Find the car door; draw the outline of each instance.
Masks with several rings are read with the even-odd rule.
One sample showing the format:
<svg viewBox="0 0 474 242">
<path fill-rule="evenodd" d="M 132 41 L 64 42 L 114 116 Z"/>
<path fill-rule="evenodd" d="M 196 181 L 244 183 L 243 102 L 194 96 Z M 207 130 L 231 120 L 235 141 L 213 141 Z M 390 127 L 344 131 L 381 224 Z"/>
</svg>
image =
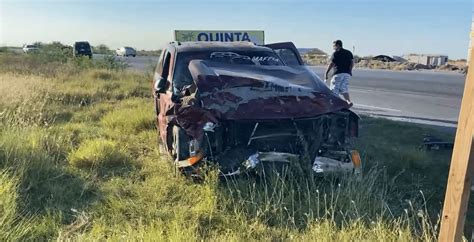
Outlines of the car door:
<svg viewBox="0 0 474 242">
<path fill-rule="evenodd" d="M 171 98 L 172 94 L 171 75 L 173 68 L 173 53 L 168 50 L 164 50 L 161 62 L 161 64 L 159 63 L 155 72 L 154 79 L 155 99 L 157 110 L 157 120 L 159 128 L 160 137 L 163 142 L 167 145 L 167 133 L 168 121 L 167 112 L 173 105 Z M 166 85 L 162 87 L 163 90 L 158 91 L 157 84 L 162 79 L 166 80 Z"/>
<path fill-rule="evenodd" d="M 287 65 L 292 66 L 300 66 L 304 65 L 304 63 L 299 52 L 296 47 L 292 42 L 282 42 L 280 43 L 274 43 L 265 45 L 265 46 L 273 49 Z"/>
</svg>

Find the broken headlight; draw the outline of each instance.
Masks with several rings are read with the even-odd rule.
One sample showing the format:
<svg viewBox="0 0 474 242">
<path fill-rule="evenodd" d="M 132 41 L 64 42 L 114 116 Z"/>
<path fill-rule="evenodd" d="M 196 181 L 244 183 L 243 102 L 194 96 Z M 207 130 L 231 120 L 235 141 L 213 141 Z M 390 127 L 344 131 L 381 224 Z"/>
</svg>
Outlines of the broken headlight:
<svg viewBox="0 0 474 242">
<path fill-rule="evenodd" d="M 196 139 L 192 139 L 189 143 L 189 152 L 190 156 L 197 156 L 195 155 L 199 152 L 200 148 L 200 142 Z"/>
</svg>

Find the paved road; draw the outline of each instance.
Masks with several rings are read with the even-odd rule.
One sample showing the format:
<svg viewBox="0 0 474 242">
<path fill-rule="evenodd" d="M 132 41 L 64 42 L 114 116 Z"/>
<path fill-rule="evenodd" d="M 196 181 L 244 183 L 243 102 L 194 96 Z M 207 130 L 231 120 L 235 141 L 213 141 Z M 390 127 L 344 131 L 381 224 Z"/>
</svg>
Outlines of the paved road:
<svg viewBox="0 0 474 242">
<path fill-rule="evenodd" d="M 445 126 L 450 127 L 455 127 L 458 118 L 465 77 L 461 74 L 455 73 L 424 71 L 406 71 L 404 72 L 396 71 L 356 69 L 350 83 L 350 93 L 355 104 L 353 109 L 358 113 L 390 118 L 391 119 Z M 131 68 L 139 70 L 150 70 L 157 64 L 157 57 L 126 57 L 128 58 L 121 58 L 129 64 Z M 322 78 L 325 67 L 310 67 Z"/>
<path fill-rule="evenodd" d="M 360 113 L 363 113 L 386 117 L 397 120 L 403 120 L 438 125 L 454 127 L 457 122 L 464 87 L 465 75 L 454 73 L 423 71 L 398 71 L 376 70 L 358 69 L 354 70 L 353 77 L 350 82 L 350 93 L 355 104 L 354 109 Z M 315 72 L 321 77 L 324 71 L 324 67 L 314 67 Z"/>
<path fill-rule="evenodd" d="M 130 68 L 137 70 L 153 70 L 156 66 L 158 61 L 158 57 L 153 56 L 147 57 L 149 56 L 140 56 L 136 57 L 116 57 L 119 59 L 125 62 L 129 65 Z"/>
</svg>

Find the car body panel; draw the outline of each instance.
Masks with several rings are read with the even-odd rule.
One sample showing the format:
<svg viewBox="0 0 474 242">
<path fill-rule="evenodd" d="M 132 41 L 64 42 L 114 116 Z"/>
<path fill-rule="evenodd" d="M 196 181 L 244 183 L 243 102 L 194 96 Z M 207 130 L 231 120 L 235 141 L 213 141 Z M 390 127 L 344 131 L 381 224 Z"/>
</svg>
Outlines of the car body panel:
<svg viewBox="0 0 474 242">
<path fill-rule="evenodd" d="M 180 123 L 187 124 L 187 134 L 195 138 L 202 133 L 202 128 L 206 122 L 217 119 L 230 120 L 259 120 L 278 119 L 301 118 L 312 117 L 349 108 L 348 104 L 333 93 L 315 74 L 303 67 L 277 66 L 259 66 L 222 64 L 217 62 L 194 60 L 189 63 L 189 68 L 195 80 L 201 102 L 201 107 L 181 105 L 176 110 L 177 118 Z M 201 120 L 196 120 L 196 116 L 200 116 Z"/>
<path fill-rule="evenodd" d="M 291 42 L 282 42 L 278 43 L 266 44 L 265 46 L 270 48 L 274 50 L 287 64 L 291 66 L 304 65 L 304 62 L 295 45 Z"/>
<path fill-rule="evenodd" d="M 170 46 L 163 50 L 158 62 L 157 66 L 155 70 L 154 81 L 154 86 L 161 78 L 165 78 L 167 82 L 167 87 L 164 93 L 156 93 L 156 87 L 152 88 L 154 89 L 153 95 L 158 104 L 157 111 L 157 116 L 156 125 L 159 131 L 160 138 L 165 145 L 168 150 L 171 150 L 171 124 L 175 118 L 174 119 L 174 115 L 170 115 L 169 112 L 174 107 L 174 103 L 172 101 L 172 84 L 171 86 L 172 79 L 173 65 L 175 58 L 176 52 L 174 47 Z M 166 66 L 164 65 L 168 62 Z"/>
</svg>

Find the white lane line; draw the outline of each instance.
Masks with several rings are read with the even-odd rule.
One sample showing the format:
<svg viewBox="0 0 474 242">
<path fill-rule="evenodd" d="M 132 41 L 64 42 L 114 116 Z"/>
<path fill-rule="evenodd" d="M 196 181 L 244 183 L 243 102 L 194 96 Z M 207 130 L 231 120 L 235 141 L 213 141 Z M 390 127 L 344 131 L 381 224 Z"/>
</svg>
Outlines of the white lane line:
<svg viewBox="0 0 474 242">
<path fill-rule="evenodd" d="M 374 106 L 359 104 L 354 104 L 354 107 L 357 108 L 357 107 L 362 108 L 367 108 L 371 109 L 387 111 L 396 112 L 402 112 L 401 110 L 388 108 Z"/>
</svg>

